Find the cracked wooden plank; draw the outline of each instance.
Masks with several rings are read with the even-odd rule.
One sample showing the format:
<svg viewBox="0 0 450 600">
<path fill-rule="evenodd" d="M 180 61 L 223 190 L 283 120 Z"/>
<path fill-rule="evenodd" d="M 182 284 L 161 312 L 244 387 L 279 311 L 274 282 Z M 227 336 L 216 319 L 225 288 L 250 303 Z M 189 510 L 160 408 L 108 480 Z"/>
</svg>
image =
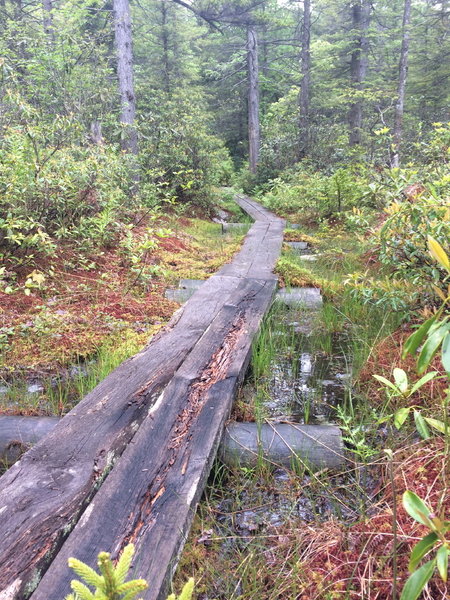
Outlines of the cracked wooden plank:
<svg viewBox="0 0 450 600">
<path fill-rule="evenodd" d="M 264 285 L 273 286 L 275 280 L 271 272 L 281 247 L 282 221 L 263 210 L 257 216 L 259 220 L 252 226 L 241 250 L 231 264 L 224 267 L 198 290 L 165 329 L 141 352 L 121 365 L 80 402 L 59 424 L 0 479 L 0 600 L 21 600 L 29 597 L 51 563 L 59 558 L 59 550 L 72 530 L 85 527 L 89 515 L 95 511 L 99 490 L 103 493 L 106 485 L 135 444 L 144 424 L 152 423 L 166 398 L 167 385 L 179 380 L 174 375 L 196 351 L 197 346 L 218 316 L 230 302 L 243 300 L 237 294 L 246 278 L 258 275 Z M 161 487 L 150 497 L 150 508 L 160 501 Z M 107 548 L 99 537 L 96 551 Z M 251 210 L 257 211 L 253 202 Z"/>
<path fill-rule="evenodd" d="M 183 543 L 217 449 L 224 423 L 229 414 L 239 379 L 245 370 L 251 348 L 251 342 L 262 318 L 271 303 L 277 281 L 244 279 L 233 295 L 232 301 L 224 306 L 202 338 L 180 367 L 166 389 L 157 411 L 146 419 L 94 500 L 88 516 L 73 531 L 33 595 L 32 600 L 56 600 L 68 593 L 71 575 L 66 565 L 68 557 L 74 556 L 94 566 L 99 549 L 107 549 L 115 558 L 129 541 L 136 545 L 134 564 L 136 574 L 149 580 L 151 589 L 143 595 L 146 600 L 163 599 L 179 551 Z"/>
</svg>

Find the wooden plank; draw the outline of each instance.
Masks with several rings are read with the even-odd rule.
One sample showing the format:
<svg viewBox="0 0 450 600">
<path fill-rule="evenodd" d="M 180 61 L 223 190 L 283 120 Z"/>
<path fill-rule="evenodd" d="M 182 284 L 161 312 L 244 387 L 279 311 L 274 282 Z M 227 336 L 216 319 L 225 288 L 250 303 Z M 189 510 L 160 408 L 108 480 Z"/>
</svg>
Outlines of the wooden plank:
<svg viewBox="0 0 450 600">
<path fill-rule="evenodd" d="M 141 436 L 142 422 L 148 423 L 157 400 L 185 359 L 189 356 L 210 325 L 223 310 L 227 302 L 241 301 L 242 278 L 255 273 L 261 276 L 263 288 L 273 286 L 274 277 L 271 273 L 281 242 L 279 235 L 283 221 L 272 216 L 273 223 L 255 223 L 232 265 L 222 269 L 198 290 L 166 328 L 141 352 L 121 365 L 80 402 L 56 427 L 0 479 L 0 600 L 28 598 L 69 533 L 74 528 L 99 488 L 103 491 L 105 484 L 124 459 L 123 453 L 134 447 L 137 431 Z M 265 221 L 269 218 L 263 210 L 259 218 Z M 269 244 L 270 251 L 261 252 Z"/>
<path fill-rule="evenodd" d="M 74 555 L 92 565 L 100 549 L 108 550 L 115 556 L 129 540 L 136 544 L 135 572 L 151 581 L 151 588 L 145 596 L 146 600 L 164 597 L 176 556 L 192 518 L 220 440 L 224 422 L 229 414 L 239 376 L 243 372 L 248 360 L 252 339 L 262 317 L 270 305 L 276 282 L 245 279 L 234 295 L 232 303 L 224 306 L 208 330 L 179 369 L 165 391 L 157 408 L 145 421 L 117 465 L 64 545 L 34 594 L 31 600 L 55 600 L 63 597 L 69 591 L 70 573 L 66 566 L 68 557 Z"/>
<path fill-rule="evenodd" d="M 240 283 L 238 278 L 215 278 L 205 283 L 205 287 L 197 292 L 198 303 L 187 303 L 177 321 L 156 337 L 146 349 L 120 366 L 79 403 L 56 427 L 53 431 L 28 452 L 0 478 L 0 565 L 0 599 L 27 597 L 50 561 L 54 552 L 65 538 L 132 438 L 159 395 L 221 307 L 231 292 Z M 4 592 L 12 587 L 16 591 L 10 597 Z"/>
</svg>

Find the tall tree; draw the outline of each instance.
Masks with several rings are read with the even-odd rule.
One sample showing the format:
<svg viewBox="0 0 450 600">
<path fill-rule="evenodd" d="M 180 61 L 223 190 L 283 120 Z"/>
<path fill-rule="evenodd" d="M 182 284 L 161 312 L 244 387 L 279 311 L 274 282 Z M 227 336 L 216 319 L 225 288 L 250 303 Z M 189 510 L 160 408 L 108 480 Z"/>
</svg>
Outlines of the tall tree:
<svg viewBox="0 0 450 600">
<path fill-rule="evenodd" d="M 354 99 L 351 105 L 348 117 L 349 123 L 349 142 L 350 146 L 355 146 L 361 144 L 362 125 L 363 113 L 363 102 L 362 97 L 364 81 L 366 77 L 368 58 L 368 32 L 370 17 L 370 4 L 369 0 L 355 0 L 351 6 L 354 40 L 350 64 L 350 73 Z"/>
<path fill-rule="evenodd" d="M 136 107 L 136 101 L 134 89 L 133 74 L 132 36 L 131 25 L 130 9 L 128 0 L 113 0 L 113 7 L 116 49 L 117 51 L 117 73 L 121 103 L 120 123 L 123 127 L 122 136 L 122 148 L 128 152 L 134 154 L 138 154 L 138 146 L 137 133 L 135 125 Z"/>
<path fill-rule="evenodd" d="M 53 6 L 51 5 L 53 4 L 52 0 L 42 0 L 43 12 L 43 20 L 44 30 L 49 39 L 53 43 L 54 41 L 54 30 L 52 10 Z"/>
<path fill-rule="evenodd" d="M 310 95 L 311 79 L 311 53 L 310 49 L 311 37 L 311 4 L 310 0 L 304 0 L 303 7 L 303 15 L 301 31 L 301 83 L 299 97 L 299 107 L 300 111 L 299 124 L 300 131 L 299 150 L 299 156 L 302 157 L 308 153 L 310 133 L 309 122 Z"/>
<path fill-rule="evenodd" d="M 391 155 L 391 167 L 398 167 L 400 163 L 400 146 L 402 141 L 404 106 L 406 85 L 407 79 L 410 34 L 411 0 L 405 0 L 402 25 L 402 41 L 400 54 L 398 83 L 397 94 L 397 101 L 395 107 L 393 141 L 393 147 Z"/>
<path fill-rule="evenodd" d="M 259 106 L 259 75 L 258 52 L 258 42 L 256 29 L 251 23 L 247 27 L 247 58 L 248 80 L 248 132 L 249 154 L 249 171 L 254 174 L 257 172 L 257 166 L 259 161 L 260 143 L 260 129 Z"/>
</svg>

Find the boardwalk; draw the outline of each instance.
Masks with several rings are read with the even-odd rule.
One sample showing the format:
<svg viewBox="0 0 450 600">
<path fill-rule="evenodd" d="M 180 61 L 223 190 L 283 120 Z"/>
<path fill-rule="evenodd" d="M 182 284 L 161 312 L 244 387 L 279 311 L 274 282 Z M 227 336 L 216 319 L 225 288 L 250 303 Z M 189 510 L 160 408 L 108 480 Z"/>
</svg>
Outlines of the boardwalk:
<svg viewBox="0 0 450 600">
<path fill-rule="evenodd" d="M 251 341 L 272 299 L 276 286 L 276 278 L 272 272 L 281 247 L 284 222 L 249 199 L 243 198 L 238 202 L 255 220 L 239 253 L 196 291 L 163 331 L 158 334 L 144 350 L 121 365 L 80 402 L 59 424 L 0 479 L 0 599 L 60 600 L 68 593 L 71 576 L 66 559 L 72 555 L 94 566 L 98 551 L 105 550 L 115 555 L 130 541 L 136 545 L 134 575 L 148 579 L 151 585 L 144 600 L 164 598 L 177 555 L 183 544 L 217 449 L 236 391 L 249 360 Z"/>
</svg>

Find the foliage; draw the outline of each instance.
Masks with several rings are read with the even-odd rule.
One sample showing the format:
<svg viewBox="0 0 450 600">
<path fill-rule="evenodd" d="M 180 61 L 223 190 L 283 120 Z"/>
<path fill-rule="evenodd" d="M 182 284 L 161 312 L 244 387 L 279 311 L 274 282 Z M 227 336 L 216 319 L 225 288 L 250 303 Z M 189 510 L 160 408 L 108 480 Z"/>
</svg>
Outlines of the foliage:
<svg viewBox="0 0 450 600">
<path fill-rule="evenodd" d="M 22 102 L 22 107 L 28 120 L 23 124 L 6 127 L 1 144 L 0 171 L 0 251 L 15 262 L 30 262 L 37 253 L 50 254 L 54 251 L 56 239 L 75 239 L 79 244 L 85 240 L 102 245 L 109 243 L 114 239 L 117 215 L 124 207 L 127 200 L 126 190 L 130 183 L 129 175 L 125 163 L 121 160 L 116 148 L 109 146 L 82 146 L 79 127 L 73 119 L 56 116 L 50 124 L 41 123 L 34 108 Z"/>
<path fill-rule="evenodd" d="M 393 270 L 396 277 L 406 279 L 417 285 L 443 285 L 448 276 L 446 269 L 440 264 L 436 264 L 428 252 L 428 243 L 426 239 L 430 236 L 446 249 L 450 236 L 450 214 L 447 198 L 436 193 L 430 189 L 429 193 L 425 191 L 413 200 L 395 201 L 386 208 L 388 218 L 380 231 L 379 237 L 381 245 L 379 255 L 381 262 L 390 266 Z"/>
<path fill-rule="evenodd" d="M 287 169 L 277 178 L 271 180 L 261 187 L 264 203 L 271 209 L 281 214 L 286 215 L 301 211 L 308 211 L 312 217 L 319 217 L 335 215 L 353 208 L 371 204 L 371 193 L 366 176 L 360 175 L 352 168 L 341 168 L 329 175 L 316 171 L 305 163 L 299 163 L 295 168 Z"/>
<path fill-rule="evenodd" d="M 450 315 L 443 316 L 445 310 L 448 306 L 450 299 L 450 285 L 447 289 L 445 294 L 439 287 L 433 286 L 436 292 L 442 301 L 442 305 L 436 313 L 419 327 L 407 340 L 404 347 L 403 355 L 410 354 L 415 354 L 421 344 L 423 344 L 417 359 L 417 369 L 419 374 L 423 373 L 429 366 L 436 353 L 441 349 L 441 353 L 442 363 L 446 372 L 450 377 Z M 428 241 L 429 253 L 434 260 L 438 262 L 442 269 L 450 275 L 450 267 L 449 256 L 437 241 L 429 236 Z"/>
<path fill-rule="evenodd" d="M 97 562 L 100 574 L 84 563 L 74 558 L 69 558 L 68 564 L 80 578 L 93 588 L 93 592 L 81 581 L 74 580 L 70 583 L 74 593 L 67 595 L 66 600 L 132 600 L 142 591 L 148 588 L 147 581 L 140 579 L 125 581 L 129 572 L 134 551 L 134 544 L 128 544 L 124 549 L 116 565 L 112 562 L 109 553 L 105 552 L 99 553 Z M 180 596 L 170 595 L 167 600 L 191 600 L 194 588 L 194 579 L 191 578 L 184 586 Z"/>
<path fill-rule="evenodd" d="M 71 583 L 71 587 L 74 593 L 67 596 L 66 600 L 94 600 L 94 598 L 102 600 L 132 600 L 142 591 L 148 588 L 146 580 L 138 579 L 125 582 L 130 568 L 134 550 L 133 544 L 128 544 L 123 551 L 116 566 L 112 563 L 109 553 L 105 552 L 99 552 L 97 564 L 100 571 L 100 575 L 84 563 L 74 558 L 69 558 L 68 564 L 75 572 L 79 577 L 85 581 L 87 585 L 74 579 Z M 86 585 L 93 587 L 95 591 L 92 593 Z"/>
<path fill-rule="evenodd" d="M 419 597 L 425 586 L 431 578 L 436 569 L 443 582 L 447 582 L 448 574 L 448 561 L 450 553 L 450 541 L 446 537 L 450 529 L 450 522 L 439 517 L 413 492 L 408 490 L 403 493 L 403 506 L 410 516 L 418 522 L 428 528 L 430 532 L 421 539 L 413 548 L 409 563 L 409 571 L 412 573 L 404 585 L 400 600 L 415 600 Z M 436 552 L 435 557 L 419 567 L 421 561 L 432 549 Z"/>
</svg>

